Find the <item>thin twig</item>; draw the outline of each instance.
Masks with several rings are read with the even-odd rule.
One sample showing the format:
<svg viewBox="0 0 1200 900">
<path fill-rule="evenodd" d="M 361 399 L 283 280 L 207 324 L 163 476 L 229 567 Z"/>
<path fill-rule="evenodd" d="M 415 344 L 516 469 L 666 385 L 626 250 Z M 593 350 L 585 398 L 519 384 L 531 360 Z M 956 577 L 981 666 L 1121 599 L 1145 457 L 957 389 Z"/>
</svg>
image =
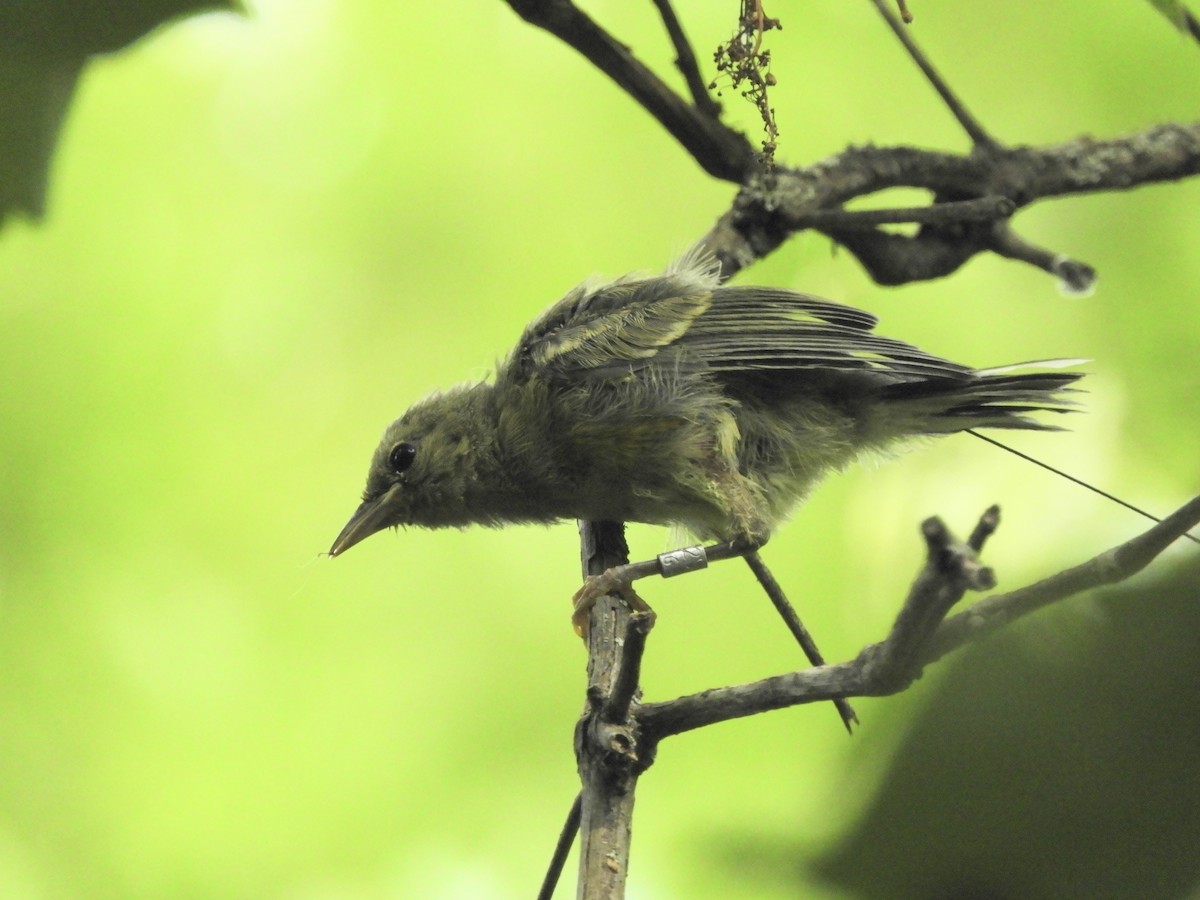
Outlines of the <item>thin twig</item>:
<svg viewBox="0 0 1200 900">
<path fill-rule="evenodd" d="M 629 716 L 631 706 L 639 689 L 641 660 L 643 655 L 647 636 L 655 621 L 655 615 L 650 609 L 631 613 L 627 621 L 623 639 L 620 645 L 616 672 L 609 695 L 603 702 L 599 714 L 601 720 L 608 723 L 624 723 Z"/>
<path fill-rule="evenodd" d="M 988 590 L 996 585 L 992 570 L 979 564 L 975 544 L 981 546 L 999 523 L 999 508 L 994 505 L 986 511 L 974 529 L 967 544 L 955 540 L 939 518 L 926 519 L 921 529 L 927 548 L 926 563 L 913 585 L 886 639 L 860 654 L 864 680 L 876 685 L 905 686 L 920 674 L 922 652 L 952 607 L 959 602 L 967 590 Z"/>
<path fill-rule="evenodd" d="M 925 656 L 927 662 L 936 661 L 966 643 L 987 635 L 1014 620 L 1055 602 L 1091 589 L 1121 581 L 1139 572 L 1174 542 L 1183 537 L 1200 522 L 1200 497 L 1197 497 L 1142 534 L 1083 563 L 1019 590 L 986 598 L 965 611 L 947 619 L 932 640 Z"/>
<path fill-rule="evenodd" d="M 987 540 L 997 529 L 1000 521 L 1000 509 L 998 505 L 993 505 L 987 509 L 966 541 L 967 546 L 976 554 L 981 552 Z"/>
<path fill-rule="evenodd" d="M 1009 198 L 998 196 L 988 196 L 970 200 L 941 202 L 919 207 L 860 210 L 828 209 L 818 210 L 797 217 L 792 224 L 800 227 L 849 229 L 870 228 L 885 224 L 915 224 L 938 225 L 990 222 L 1009 217 L 1017 208 Z"/>
<path fill-rule="evenodd" d="M 905 26 L 893 13 L 888 4 L 888 0 L 871 0 L 885 20 L 890 28 L 976 146 L 999 146 L 997 142 L 989 135 L 975 117 L 970 113 L 933 66 L 930 60 L 918 46 Z"/>
<path fill-rule="evenodd" d="M 694 51 L 669 0 L 653 0 L 659 12 L 676 53 L 676 65 L 684 78 L 695 105 L 700 111 L 714 119 L 718 119 L 721 112 L 721 106 L 709 93 L 706 82 L 701 75 Z"/>
<path fill-rule="evenodd" d="M 551 900 L 580 826 L 582 794 L 577 794 L 574 799 L 562 828 L 541 886 L 536 900 Z"/>
<path fill-rule="evenodd" d="M 1087 264 L 1033 245 L 1015 233 L 1010 227 L 999 227 L 993 231 L 988 242 L 988 248 L 998 255 L 1027 263 L 1058 277 L 1063 288 L 1069 293 L 1078 295 L 1088 293 L 1094 286 L 1097 277 L 1095 269 Z"/>
<path fill-rule="evenodd" d="M 779 584 L 757 551 L 751 551 L 743 557 L 812 666 L 824 665 L 825 661 L 809 631 L 804 625 Z M 842 698 L 835 698 L 833 702 L 848 733 L 853 733 L 853 726 L 859 722 L 856 713 L 848 702 Z"/>
</svg>

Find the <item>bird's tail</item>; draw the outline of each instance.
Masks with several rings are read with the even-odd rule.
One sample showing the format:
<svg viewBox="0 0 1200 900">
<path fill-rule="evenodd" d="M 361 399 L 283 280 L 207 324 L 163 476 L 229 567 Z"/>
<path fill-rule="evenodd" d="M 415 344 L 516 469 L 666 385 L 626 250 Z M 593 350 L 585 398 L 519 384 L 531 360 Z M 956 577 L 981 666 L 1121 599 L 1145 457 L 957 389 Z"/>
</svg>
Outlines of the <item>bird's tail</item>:
<svg viewBox="0 0 1200 900">
<path fill-rule="evenodd" d="M 1069 396 L 1081 391 L 1070 386 L 1082 377 L 1084 373 L 1036 372 L 1019 372 L 1024 369 L 1062 368 L 1086 362 L 1077 358 L 1024 363 L 976 371 L 961 379 L 937 379 L 895 383 L 884 388 L 884 396 L 903 410 L 902 415 L 912 419 L 912 433 L 925 434 L 953 433 L 975 428 L 995 428 L 1041 430 L 1064 430 L 1060 425 L 1045 423 L 1030 416 L 1039 412 L 1064 413 L 1079 411 L 1081 405 Z"/>
</svg>

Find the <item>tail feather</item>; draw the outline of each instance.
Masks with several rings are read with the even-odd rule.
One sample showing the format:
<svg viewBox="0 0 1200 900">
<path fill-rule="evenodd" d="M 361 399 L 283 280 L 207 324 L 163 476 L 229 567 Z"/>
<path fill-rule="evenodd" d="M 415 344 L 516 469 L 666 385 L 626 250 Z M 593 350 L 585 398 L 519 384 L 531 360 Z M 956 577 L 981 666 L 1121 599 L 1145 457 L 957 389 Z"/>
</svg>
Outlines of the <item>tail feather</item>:
<svg viewBox="0 0 1200 900">
<path fill-rule="evenodd" d="M 976 428 L 997 428 L 1053 431 L 1064 430 L 1061 426 L 1042 422 L 1029 416 L 1036 413 L 1067 413 L 1080 411 L 1081 404 L 1069 396 L 1083 391 L 1069 386 L 1083 377 L 1082 373 L 1058 373 L 1036 372 L 1021 374 L 1008 374 L 1017 366 L 1008 366 L 995 369 L 980 370 L 964 379 L 931 379 L 919 382 L 903 382 L 890 385 L 884 390 L 887 398 L 903 405 L 906 416 L 913 416 L 913 432 L 930 434 L 955 432 Z M 1075 365 L 1079 359 L 1025 364 L 1021 366 Z"/>
</svg>

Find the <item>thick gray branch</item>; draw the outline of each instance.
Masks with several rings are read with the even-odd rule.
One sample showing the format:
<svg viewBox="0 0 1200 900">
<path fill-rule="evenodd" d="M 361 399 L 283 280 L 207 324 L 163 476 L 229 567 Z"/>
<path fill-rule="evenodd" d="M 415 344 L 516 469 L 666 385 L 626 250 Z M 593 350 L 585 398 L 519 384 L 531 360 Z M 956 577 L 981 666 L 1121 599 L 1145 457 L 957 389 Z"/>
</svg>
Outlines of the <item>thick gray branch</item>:
<svg viewBox="0 0 1200 900">
<path fill-rule="evenodd" d="M 1103 141 L 1085 137 L 1048 147 L 1001 147 L 986 144 L 965 155 L 906 147 L 853 147 L 813 165 L 758 175 L 743 187 L 730 210 L 722 216 L 704 240 L 721 259 L 726 276 L 768 254 L 795 232 L 814 227 L 848 247 L 879 283 L 894 284 L 949 275 L 974 254 L 989 250 L 1039 265 L 1039 258 L 1007 235 L 1007 214 L 1043 199 L 1132 188 L 1151 183 L 1173 181 L 1200 174 L 1200 123 L 1160 125 L 1143 132 Z M 999 209 L 997 217 L 981 220 L 974 215 L 957 222 L 924 224 L 915 236 L 905 236 L 855 226 L 843 220 L 823 225 L 817 212 L 840 209 L 850 200 L 893 187 L 913 187 L 930 191 L 935 204 L 1002 197 L 1012 206 Z M 1046 260 L 1060 259 L 1057 254 L 1048 254 Z"/>
<path fill-rule="evenodd" d="M 1200 174 L 1200 123 L 1160 125 L 1139 133 L 1103 141 L 1085 137 L 1046 147 L 1007 147 L 987 134 L 954 95 L 880 0 L 874 0 L 906 47 L 975 142 L 971 153 L 958 154 L 907 147 L 851 147 L 835 157 L 800 168 L 765 167 L 746 137 L 719 121 L 719 107 L 705 94 L 682 30 L 667 0 L 657 0 L 695 99 L 692 103 L 674 91 L 624 45 L 568 0 L 505 0 L 520 16 L 575 48 L 653 116 L 710 175 L 742 185 L 734 204 L 702 241 L 720 258 L 726 278 L 774 250 L 794 233 L 808 229 L 820 231 L 846 247 L 879 284 L 892 285 L 947 276 L 976 254 L 987 251 L 1036 266 L 1058 277 L 1073 290 L 1088 289 L 1095 273 L 1087 264 L 1030 244 L 1010 230 L 1009 215 L 1038 200 L 1092 192 L 1121 190 Z M 894 186 L 927 189 L 933 199 L 928 211 L 905 210 L 903 216 L 872 213 L 857 220 L 841 209 L 847 202 Z M 869 226 L 882 219 L 921 222 L 916 235 L 900 235 Z M 995 214 L 981 217 L 979 200 Z"/>
</svg>

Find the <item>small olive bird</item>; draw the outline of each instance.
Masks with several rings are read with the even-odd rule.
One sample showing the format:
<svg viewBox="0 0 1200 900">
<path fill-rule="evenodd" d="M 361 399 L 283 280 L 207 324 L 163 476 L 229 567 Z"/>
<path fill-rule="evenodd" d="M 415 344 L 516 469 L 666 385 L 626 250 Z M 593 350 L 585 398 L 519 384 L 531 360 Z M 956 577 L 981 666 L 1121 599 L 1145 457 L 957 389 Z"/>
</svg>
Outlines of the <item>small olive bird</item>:
<svg viewBox="0 0 1200 900">
<path fill-rule="evenodd" d="M 727 549 L 708 558 L 741 554 L 759 548 L 826 472 L 842 469 L 856 457 L 913 438 L 983 428 L 1058 430 L 1028 416 L 1039 411 L 1069 412 L 1076 374 L 1014 370 L 1056 368 L 1079 361 L 1060 360 L 975 370 L 871 332 L 877 319 L 862 311 L 775 287 L 720 285 L 718 264 L 712 257 L 693 250 L 659 276 L 626 276 L 608 284 L 580 284 L 531 324 L 492 379 L 459 386 L 419 402 L 388 426 L 371 461 L 362 502 L 330 548 L 333 557 L 389 526 L 457 527 L 576 519 L 678 525 Z M 594 597 L 651 572 L 667 574 L 705 564 L 680 562 L 688 549 L 659 557 L 658 562 L 624 567 L 616 578 L 580 591 L 576 616 Z"/>
</svg>

